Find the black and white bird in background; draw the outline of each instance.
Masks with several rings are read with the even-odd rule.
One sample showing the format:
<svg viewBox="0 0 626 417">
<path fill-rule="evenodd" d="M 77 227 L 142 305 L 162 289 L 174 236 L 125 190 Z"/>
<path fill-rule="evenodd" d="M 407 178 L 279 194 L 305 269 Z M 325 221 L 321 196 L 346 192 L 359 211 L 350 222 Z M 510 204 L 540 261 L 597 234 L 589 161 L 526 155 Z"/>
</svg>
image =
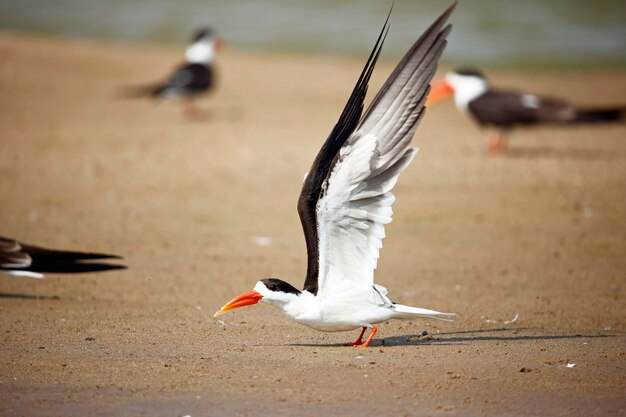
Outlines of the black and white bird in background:
<svg viewBox="0 0 626 417">
<path fill-rule="evenodd" d="M 187 117 L 192 118 L 196 117 L 197 112 L 194 100 L 214 89 L 216 82 L 215 57 L 223 42 L 211 28 L 204 28 L 199 30 L 193 35 L 192 40 L 185 53 L 185 62 L 177 68 L 165 82 L 151 85 L 126 88 L 125 95 L 129 97 L 150 97 L 170 100 L 183 101 L 185 106 L 185 113 Z"/>
<path fill-rule="evenodd" d="M 42 279 L 45 273 L 59 273 L 70 274 L 107 271 L 111 270 L 126 269 L 125 265 L 103 262 L 101 261 L 114 259 L 123 259 L 119 256 L 101 253 L 94 253 L 49 249 L 22 243 L 17 240 L 0 236 L 0 274 Z"/>
<path fill-rule="evenodd" d="M 516 127 L 548 124 L 566 125 L 589 124 L 596 124 L 626 121 L 626 105 L 600 108 L 590 108 L 578 107 L 562 99 L 545 97 L 513 90 L 495 88 L 491 86 L 484 75 L 478 69 L 466 68 L 448 72 L 443 80 L 433 86 L 427 105 L 435 103 L 448 97 L 453 97 L 455 105 L 460 112 L 469 114 L 480 126 L 491 129 L 488 148 L 489 154 L 506 153 L 508 146 L 508 133 Z"/>
<path fill-rule="evenodd" d="M 377 332 L 376 324 L 392 319 L 435 318 L 449 320 L 454 314 L 407 306 L 391 302 L 386 288 L 374 283 L 374 274 L 385 234 L 384 226 L 392 221 L 393 188 L 400 174 L 410 164 L 418 149 L 408 147 L 422 116 L 430 85 L 451 28 L 446 22 L 455 7 L 455 3 L 435 21 L 407 52 L 363 114 L 363 108 L 367 87 L 389 28 L 388 17 L 371 54 L 338 121 L 316 157 L 305 179 L 298 202 L 298 209 L 305 236 L 308 256 L 307 273 L 302 291 L 279 279 L 264 279 L 257 282 L 253 290 L 240 295 L 222 307 L 215 316 L 243 306 L 266 302 L 279 308 L 289 317 L 299 323 L 321 331 L 336 332 L 363 328 L 354 346 L 368 346 Z M 368 327 L 372 330 L 366 341 L 361 340 Z"/>
</svg>

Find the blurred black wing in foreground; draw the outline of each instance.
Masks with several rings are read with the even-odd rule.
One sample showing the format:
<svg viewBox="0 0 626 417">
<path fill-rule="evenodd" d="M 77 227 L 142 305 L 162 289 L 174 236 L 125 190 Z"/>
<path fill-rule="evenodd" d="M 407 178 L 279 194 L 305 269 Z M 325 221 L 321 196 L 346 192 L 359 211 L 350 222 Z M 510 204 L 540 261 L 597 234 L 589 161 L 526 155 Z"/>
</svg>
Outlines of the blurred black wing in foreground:
<svg viewBox="0 0 626 417">
<path fill-rule="evenodd" d="M 84 273 L 123 269 L 128 268 L 121 264 L 97 262 L 90 262 L 96 260 L 123 259 L 119 256 L 110 254 L 55 250 L 24 244 L 16 240 L 0 236 L 0 273 L 17 276 L 23 276 L 35 278 L 43 278 L 43 273 Z"/>
</svg>

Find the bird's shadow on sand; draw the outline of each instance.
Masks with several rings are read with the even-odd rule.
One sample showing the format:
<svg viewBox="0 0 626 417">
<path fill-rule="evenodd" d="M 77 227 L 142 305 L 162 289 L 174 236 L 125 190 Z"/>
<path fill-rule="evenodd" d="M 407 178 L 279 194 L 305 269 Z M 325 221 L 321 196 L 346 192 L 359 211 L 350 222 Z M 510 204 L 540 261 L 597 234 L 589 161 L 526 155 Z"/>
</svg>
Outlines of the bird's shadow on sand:
<svg viewBox="0 0 626 417">
<path fill-rule="evenodd" d="M 66 255 L 70 258 L 54 258 L 52 252 L 47 258 L 34 262 L 38 267 L 36 272 L 49 273 L 60 273 L 75 276 L 79 275 L 84 276 L 101 272 L 127 270 L 127 266 L 123 264 L 107 263 L 87 263 L 75 262 L 71 257 L 73 254 Z M 37 300 L 60 300 L 61 297 L 54 295 L 38 295 L 19 293 L 8 293 L 0 291 L 0 300 L 4 299 Z M 115 259 L 121 259 L 120 257 L 109 255 L 106 256 Z M 8 279 L 25 279 L 8 276 Z M 93 256 L 93 254 L 81 254 L 88 256 Z M 5 275 L 0 273 L 0 277 Z M 24 278 L 29 280 L 32 278 Z M 34 280 L 39 282 L 39 279 Z"/>
<path fill-rule="evenodd" d="M 615 337 L 615 335 L 608 334 L 537 334 L 541 329 L 509 327 L 511 328 L 484 329 L 441 333 L 424 335 L 418 334 L 395 336 L 373 340 L 369 347 L 419 346 L 440 345 L 462 345 L 475 342 L 519 342 L 541 340 L 585 339 Z M 344 343 L 331 343 L 329 344 L 291 344 L 288 346 L 313 347 L 341 347 L 347 345 Z M 526 331 L 532 332 L 532 334 L 519 334 Z"/>
<path fill-rule="evenodd" d="M 37 295 L 17 293 L 6 293 L 0 292 L 0 299 L 11 299 L 34 300 L 60 300 L 61 298 L 56 295 L 51 296 L 41 295 Z"/>
<path fill-rule="evenodd" d="M 552 148 L 544 146 L 536 147 L 521 147 L 517 146 L 509 149 L 506 157 L 514 159 L 532 159 L 536 158 L 559 159 L 586 160 L 607 160 L 622 159 L 626 157 L 625 153 L 613 150 L 599 149 L 586 149 L 564 148 Z"/>
<path fill-rule="evenodd" d="M 202 108 L 198 108 L 193 116 L 189 116 L 185 115 L 185 121 L 192 123 L 210 123 L 215 122 L 236 123 L 243 119 L 244 113 L 242 109 L 237 107 L 204 107 Z"/>
</svg>

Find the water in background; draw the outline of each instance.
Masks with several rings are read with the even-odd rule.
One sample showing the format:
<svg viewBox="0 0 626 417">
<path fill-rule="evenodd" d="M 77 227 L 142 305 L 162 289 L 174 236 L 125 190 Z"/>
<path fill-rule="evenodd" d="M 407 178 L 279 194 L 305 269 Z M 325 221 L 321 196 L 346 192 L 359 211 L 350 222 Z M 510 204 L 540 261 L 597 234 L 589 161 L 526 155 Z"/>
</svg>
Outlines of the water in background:
<svg viewBox="0 0 626 417">
<path fill-rule="evenodd" d="M 0 0 L 0 28 L 85 38 L 184 43 L 194 27 L 210 25 L 219 31 L 229 45 L 246 49 L 362 56 L 369 52 L 385 18 L 392 0 L 266 0 L 262 1 L 242 0 Z M 454 29 L 443 60 L 454 65 L 597 65 L 626 65 L 626 0 L 462 0 L 452 19 Z M 439 0 L 395 0 L 390 34 L 385 44 L 385 58 L 399 57 L 424 29 L 451 2 Z"/>
</svg>

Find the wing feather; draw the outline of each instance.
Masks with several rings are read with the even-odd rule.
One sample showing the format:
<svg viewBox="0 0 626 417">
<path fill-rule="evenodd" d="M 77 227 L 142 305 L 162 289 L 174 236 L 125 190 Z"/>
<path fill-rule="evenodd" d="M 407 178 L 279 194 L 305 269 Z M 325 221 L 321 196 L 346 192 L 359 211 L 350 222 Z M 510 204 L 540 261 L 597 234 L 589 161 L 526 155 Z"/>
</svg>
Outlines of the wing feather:
<svg viewBox="0 0 626 417">
<path fill-rule="evenodd" d="M 23 250 L 21 245 L 17 240 L 6 238 L 0 236 L 0 268 L 26 268 L 30 266 L 32 262 L 31 257 Z"/>
<path fill-rule="evenodd" d="M 305 237 L 307 249 L 307 274 L 303 289 L 317 295 L 318 288 L 319 266 L 319 240 L 317 210 L 318 201 L 325 192 L 328 177 L 343 146 L 353 133 L 359 123 L 363 109 L 363 105 L 370 77 L 377 61 L 388 30 L 390 12 L 376 42 L 374 47 L 339 119 L 317 155 L 309 172 L 305 177 L 303 186 L 298 201 L 298 210 Z"/>
<path fill-rule="evenodd" d="M 16 240 L 0 236 L 0 272 L 17 276 L 26 276 L 36 278 L 43 278 L 42 272 L 73 273 L 92 272 L 126 268 L 126 266 L 118 264 L 98 262 L 88 262 L 109 259 L 121 259 L 119 256 L 101 253 L 55 250 L 24 244 Z"/>
<path fill-rule="evenodd" d="M 316 231 L 318 235 L 318 268 L 317 291 L 327 297 L 352 297 L 358 294 L 369 294 L 374 286 L 374 274 L 385 233 L 384 226 L 392 221 L 392 205 L 395 199 L 392 191 L 401 172 L 406 168 L 417 153 L 417 149 L 410 149 L 409 144 L 424 110 L 424 105 L 430 88 L 429 84 L 436 70 L 438 60 L 443 52 L 450 29 L 445 23 L 456 4 L 453 4 L 415 43 L 396 68 L 339 151 L 331 167 L 330 173 L 321 184 L 322 191 L 316 203 Z"/>
</svg>

